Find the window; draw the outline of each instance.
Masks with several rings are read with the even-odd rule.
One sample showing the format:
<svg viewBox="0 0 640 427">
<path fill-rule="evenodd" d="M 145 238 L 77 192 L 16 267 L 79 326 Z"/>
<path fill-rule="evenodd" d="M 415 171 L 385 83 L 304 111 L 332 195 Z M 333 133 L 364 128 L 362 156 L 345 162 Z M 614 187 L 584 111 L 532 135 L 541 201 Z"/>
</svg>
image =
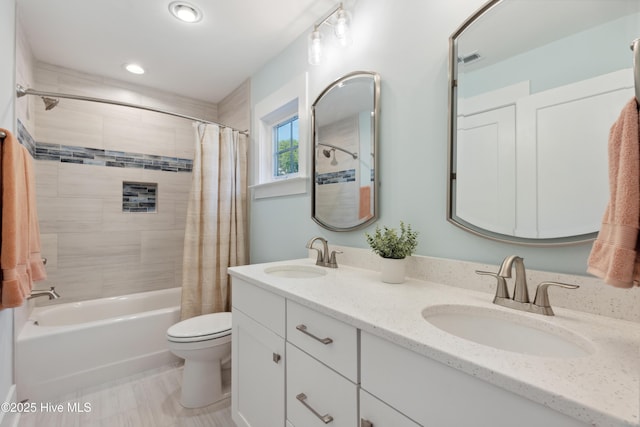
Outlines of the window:
<svg viewBox="0 0 640 427">
<path fill-rule="evenodd" d="M 308 185 L 307 167 L 309 150 L 308 146 L 307 85 L 307 77 L 306 73 L 293 79 L 254 105 L 254 127 L 256 135 L 254 149 L 255 156 L 253 162 L 253 183 L 250 187 L 253 191 L 253 197 L 257 199 L 307 193 Z"/>
<path fill-rule="evenodd" d="M 299 165 L 298 158 L 299 160 L 299 134 L 298 115 L 274 126 L 273 149 L 274 147 L 273 172 L 274 177 L 277 178 L 298 173 Z"/>
</svg>

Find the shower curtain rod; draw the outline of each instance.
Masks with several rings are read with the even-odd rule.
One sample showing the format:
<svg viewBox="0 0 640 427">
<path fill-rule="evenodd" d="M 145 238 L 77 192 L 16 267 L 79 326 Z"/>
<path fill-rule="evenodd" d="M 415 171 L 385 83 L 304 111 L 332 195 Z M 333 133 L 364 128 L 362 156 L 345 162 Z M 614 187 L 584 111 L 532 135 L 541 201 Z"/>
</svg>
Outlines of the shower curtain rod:
<svg viewBox="0 0 640 427">
<path fill-rule="evenodd" d="M 129 103 L 105 99 L 77 95 L 40 91 L 24 87 L 20 85 L 16 85 L 16 93 L 18 98 L 28 95 L 32 95 L 44 97 L 61 98 L 93 102 L 102 103 L 139 109 L 178 117 L 201 123 L 210 124 L 226 127 L 248 136 L 249 134 L 248 130 L 240 130 L 215 122 L 177 113 L 151 107 Z"/>
</svg>

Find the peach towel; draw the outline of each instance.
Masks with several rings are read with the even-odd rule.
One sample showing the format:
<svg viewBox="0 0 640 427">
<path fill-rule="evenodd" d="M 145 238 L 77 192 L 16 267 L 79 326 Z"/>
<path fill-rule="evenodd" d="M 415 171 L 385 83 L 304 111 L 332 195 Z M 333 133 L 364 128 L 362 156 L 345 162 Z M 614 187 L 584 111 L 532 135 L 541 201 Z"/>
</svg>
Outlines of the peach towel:
<svg viewBox="0 0 640 427">
<path fill-rule="evenodd" d="M 635 97 L 624 106 L 618 119 L 611 127 L 608 146 L 610 199 L 603 218 L 602 225 L 589 257 L 587 272 L 603 279 L 606 283 L 616 287 L 627 288 L 639 285 L 640 275 L 640 252 L 638 252 L 638 234 L 640 226 L 640 145 L 638 108 Z"/>
<path fill-rule="evenodd" d="M 367 219 L 371 217 L 371 209 L 372 211 L 371 202 L 371 187 L 360 187 L 359 198 L 359 219 Z"/>
<path fill-rule="evenodd" d="M 2 191 L 1 199 L 0 260 L 0 265 L 2 272 L 2 287 L 0 295 L 0 309 L 21 306 L 32 290 L 32 282 L 46 279 L 46 273 L 40 252 L 40 238 L 35 197 L 35 184 L 30 156 L 26 149 L 21 145 L 9 131 L 4 130 L 7 135 L 2 145 L 1 171 L 0 175 Z"/>
</svg>

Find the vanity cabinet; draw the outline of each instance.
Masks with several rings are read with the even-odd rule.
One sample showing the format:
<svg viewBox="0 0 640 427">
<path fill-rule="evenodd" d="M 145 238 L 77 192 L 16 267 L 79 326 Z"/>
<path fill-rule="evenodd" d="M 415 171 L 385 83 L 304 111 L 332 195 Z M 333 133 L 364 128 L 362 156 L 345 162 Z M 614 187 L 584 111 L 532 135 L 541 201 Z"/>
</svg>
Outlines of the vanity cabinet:
<svg viewBox="0 0 640 427">
<path fill-rule="evenodd" d="M 263 290 L 246 282 L 234 278 L 232 317 L 233 321 L 232 332 L 232 419 L 238 427 L 276 427 L 285 426 L 285 299 L 272 293 Z"/>
<path fill-rule="evenodd" d="M 335 427 L 414 427 L 505 426 L 534 427 L 545 426 L 586 427 L 584 423 L 470 375 L 286 298 L 234 277 L 233 282 L 232 399 L 232 417 L 238 427 L 322 427 L 328 424 Z"/>
</svg>

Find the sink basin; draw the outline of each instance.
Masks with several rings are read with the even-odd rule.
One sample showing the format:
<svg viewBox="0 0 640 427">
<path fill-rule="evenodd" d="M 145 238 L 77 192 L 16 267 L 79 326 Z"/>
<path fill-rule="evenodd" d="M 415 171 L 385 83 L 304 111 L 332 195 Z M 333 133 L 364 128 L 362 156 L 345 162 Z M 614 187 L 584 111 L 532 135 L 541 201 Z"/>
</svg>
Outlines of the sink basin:
<svg viewBox="0 0 640 427">
<path fill-rule="evenodd" d="M 315 278 L 323 276 L 327 274 L 326 269 L 312 266 L 296 265 L 279 265 L 265 268 L 265 273 L 279 277 L 292 278 Z"/>
<path fill-rule="evenodd" d="M 440 305 L 426 308 L 422 311 L 422 315 L 427 322 L 444 331 L 460 338 L 497 349 L 529 355 L 548 357 L 567 358 L 586 356 L 595 352 L 593 344 L 585 338 L 543 319 L 536 319 L 520 315 L 516 310 L 512 313 L 488 308 L 460 305 Z"/>
</svg>

